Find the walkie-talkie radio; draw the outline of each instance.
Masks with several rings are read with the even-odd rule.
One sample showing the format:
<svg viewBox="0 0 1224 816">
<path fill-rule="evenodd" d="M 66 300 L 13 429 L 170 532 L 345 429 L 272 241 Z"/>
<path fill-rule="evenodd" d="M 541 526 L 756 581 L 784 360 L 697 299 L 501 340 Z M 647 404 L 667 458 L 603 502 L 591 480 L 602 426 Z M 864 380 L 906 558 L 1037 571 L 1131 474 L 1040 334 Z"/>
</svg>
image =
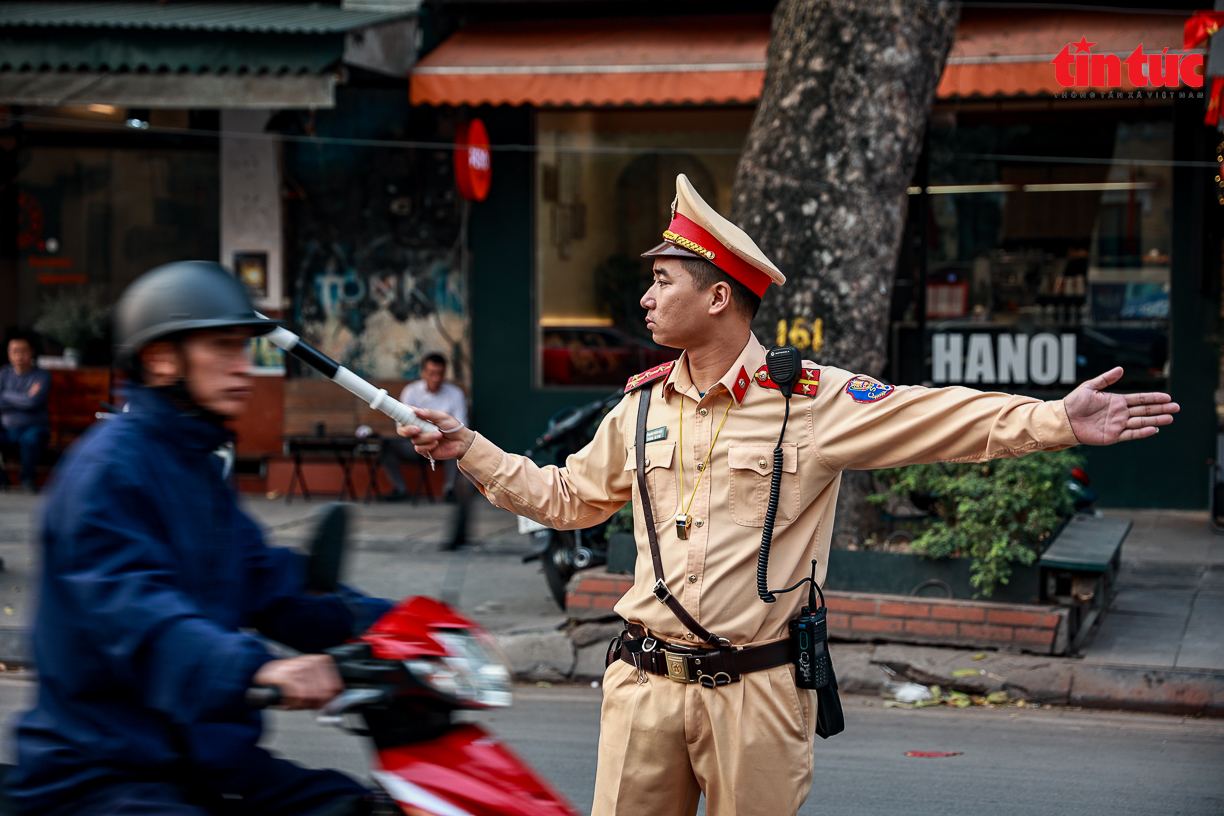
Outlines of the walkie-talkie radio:
<svg viewBox="0 0 1224 816">
<path fill-rule="evenodd" d="M 803 607 L 800 616 L 789 622 L 789 627 L 796 670 L 796 683 L 800 688 L 813 689 L 822 689 L 828 686 L 832 680 L 832 670 L 828 647 L 827 617 L 822 594 L 814 579 L 816 563 L 813 559 L 809 590 L 809 604 Z M 817 593 L 820 593 L 820 605 L 817 606 Z"/>
<path fill-rule="evenodd" d="M 777 596 L 809 584 L 809 602 L 789 624 L 796 685 L 801 688 L 815 690 L 818 696 L 816 734 L 823 739 L 844 731 L 844 721 L 828 646 L 827 612 L 821 590 L 814 579 L 817 561 L 813 558 L 811 576 L 786 589 L 772 591 L 768 589 L 768 560 L 780 494 L 783 465 L 782 445 L 789 416 L 790 399 L 802 371 L 802 361 L 798 350 L 791 346 L 769 350 L 766 356 L 767 373 L 785 400 L 784 417 L 778 443 L 775 449 L 769 498 L 758 559 L 757 588 L 760 599 L 766 603 L 774 603 Z"/>
<path fill-rule="evenodd" d="M 785 400 L 784 417 L 778 443 L 773 453 L 773 469 L 766 515 L 763 527 L 762 541 L 758 557 L 757 586 L 759 596 L 764 603 L 773 603 L 777 599 L 768 591 L 768 559 L 779 501 L 783 468 L 783 452 L 782 445 L 789 416 L 790 398 L 802 370 L 802 361 L 798 350 L 793 347 L 780 347 L 766 353 L 766 364 L 768 376 L 777 387 Z"/>
</svg>

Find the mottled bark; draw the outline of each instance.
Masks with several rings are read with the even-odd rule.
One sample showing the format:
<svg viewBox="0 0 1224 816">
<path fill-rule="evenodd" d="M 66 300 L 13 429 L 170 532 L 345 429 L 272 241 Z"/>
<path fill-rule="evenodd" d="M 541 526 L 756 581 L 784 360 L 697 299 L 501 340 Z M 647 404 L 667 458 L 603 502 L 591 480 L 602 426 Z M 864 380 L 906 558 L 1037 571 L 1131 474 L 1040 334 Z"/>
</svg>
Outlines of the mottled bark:
<svg viewBox="0 0 1224 816">
<path fill-rule="evenodd" d="M 945 0 L 782 0 L 774 14 L 764 90 L 736 174 L 731 219 L 746 230 L 789 279 L 785 287 L 770 287 L 753 327 L 765 345 L 798 345 L 806 358 L 877 377 L 885 365 L 889 310 L 897 252 L 906 217 L 907 195 L 939 79 L 956 31 L 958 8 Z M 864 508 L 867 478 L 852 475 L 843 482 L 838 526 L 865 536 L 876 513 Z"/>
</svg>

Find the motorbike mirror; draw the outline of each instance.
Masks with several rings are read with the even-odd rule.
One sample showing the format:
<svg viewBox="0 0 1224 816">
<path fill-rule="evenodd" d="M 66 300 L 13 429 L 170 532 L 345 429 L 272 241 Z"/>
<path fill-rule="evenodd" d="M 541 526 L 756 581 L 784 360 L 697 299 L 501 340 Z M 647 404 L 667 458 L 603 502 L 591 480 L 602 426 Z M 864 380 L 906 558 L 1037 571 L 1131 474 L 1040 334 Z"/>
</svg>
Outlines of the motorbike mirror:
<svg viewBox="0 0 1224 816">
<path fill-rule="evenodd" d="M 349 511 L 346 504 L 335 502 L 324 506 L 319 513 L 319 520 L 309 547 L 309 557 L 307 569 L 307 588 L 312 591 L 326 593 L 335 591 L 339 582 L 347 538 L 348 519 Z"/>
</svg>

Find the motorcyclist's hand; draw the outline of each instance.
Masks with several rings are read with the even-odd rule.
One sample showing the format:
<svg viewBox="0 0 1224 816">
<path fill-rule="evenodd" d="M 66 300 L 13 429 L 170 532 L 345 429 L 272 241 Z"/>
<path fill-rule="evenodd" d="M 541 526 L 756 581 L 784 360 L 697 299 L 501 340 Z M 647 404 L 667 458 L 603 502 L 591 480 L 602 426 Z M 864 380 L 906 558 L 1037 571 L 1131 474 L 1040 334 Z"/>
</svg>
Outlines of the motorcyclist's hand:
<svg viewBox="0 0 1224 816">
<path fill-rule="evenodd" d="M 305 655 L 298 657 L 271 661 L 263 665 L 255 674 L 252 681 L 254 685 L 269 685 L 279 687 L 282 698 L 281 706 L 287 709 L 317 709 L 340 694 L 344 687 L 331 657 L 326 655 Z"/>
<path fill-rule="evenodd" d="M 413 442 L 416 452 L 423 456 L 427 455 L 436 460 L 458 459 L 463 457 L 471 446 L 476 434 L 452 416 L 444 412 L 417 408 L 409 406 L 419 418 L 432 423 L 448 433 L 432 432 L 425 432 L 415 425 L 397 427 L 397 434 Z"/>
</svg>

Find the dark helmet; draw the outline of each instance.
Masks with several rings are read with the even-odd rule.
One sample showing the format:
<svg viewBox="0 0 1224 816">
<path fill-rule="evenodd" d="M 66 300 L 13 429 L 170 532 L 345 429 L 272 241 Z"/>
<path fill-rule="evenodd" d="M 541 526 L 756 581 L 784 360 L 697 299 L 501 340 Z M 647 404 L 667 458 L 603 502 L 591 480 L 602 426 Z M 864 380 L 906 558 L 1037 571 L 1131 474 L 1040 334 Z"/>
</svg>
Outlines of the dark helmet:
<svg viewBox="0 0 1224 816">
<path fill-rule="evenodd" d="M 257 316 L 244 286 L 220 264 L 212 261 L 181 261 L 162 265 L 140 276 L 127 287 L 115 306 L 114 321 L 117 365 L 136 371 L 139 351 L 151 342 L 176 334 L 198 330 L 243 327 L 253 327 L 256 335 L 267 334 L 282 323 Z"/>
</svg>

